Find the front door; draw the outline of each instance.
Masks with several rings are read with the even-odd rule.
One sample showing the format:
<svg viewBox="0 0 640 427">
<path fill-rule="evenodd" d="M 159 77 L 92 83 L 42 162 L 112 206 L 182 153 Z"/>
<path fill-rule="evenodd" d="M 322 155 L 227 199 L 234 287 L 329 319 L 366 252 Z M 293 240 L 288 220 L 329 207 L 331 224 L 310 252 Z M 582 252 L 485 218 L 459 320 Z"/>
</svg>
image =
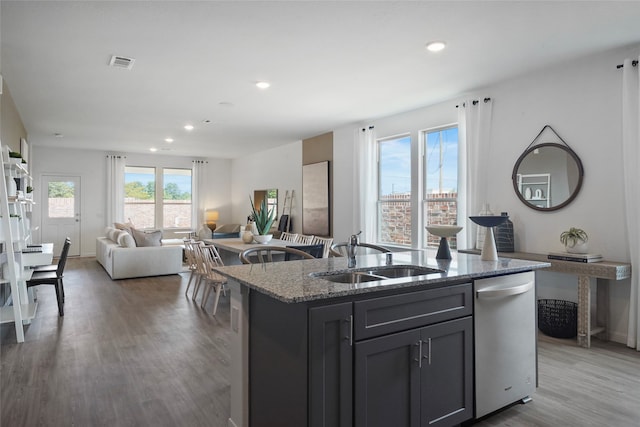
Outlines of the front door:
<svg viewBox="0 0 640 427">
<path fill-rule="evenodd" d="M 54 242 L 54 255 L 59 255 L 66 236 L 72 240 L 68 256 L 78 256 L 80 252 L 80 176 L 63 176 L 43 175 L 42 225 L 42 242 Z"/>
</svg>

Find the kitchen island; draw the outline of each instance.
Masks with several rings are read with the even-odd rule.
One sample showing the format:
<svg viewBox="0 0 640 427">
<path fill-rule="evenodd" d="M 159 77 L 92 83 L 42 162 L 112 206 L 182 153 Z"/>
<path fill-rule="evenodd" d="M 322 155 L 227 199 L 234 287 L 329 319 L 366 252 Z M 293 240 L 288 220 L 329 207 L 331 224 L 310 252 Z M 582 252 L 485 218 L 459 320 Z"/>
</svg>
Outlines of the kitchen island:
<svg viewBox="0 0 640 427">
<path fill-rule="evenodd" d="M 547 267 L 549 263 L 507 259 L 483 262 L 478 255 L 454 254 L 454 260 L 435 260 L 435 251 L 394 252 L 390 265 L 385 255 L 358 256 L 355 269 L 347 269 L 347 258 L 335 258 L 223 267 L 216 270 L 228 277 L 231 290 L 231 324 L 230 349 L 231 415 L 228 426 L 326 426 L 427 425 L 454 425 L 473 417 L 473 284 L 474 280 L 523 273 Z M 383 274 L 390 272 L 421 273 L 416 267 L 432 269 L 428 274 L 391 278 L 349 276 L 353 272 Z M 343 283 L 346 277 L 357 278 Z"/>
</svg>

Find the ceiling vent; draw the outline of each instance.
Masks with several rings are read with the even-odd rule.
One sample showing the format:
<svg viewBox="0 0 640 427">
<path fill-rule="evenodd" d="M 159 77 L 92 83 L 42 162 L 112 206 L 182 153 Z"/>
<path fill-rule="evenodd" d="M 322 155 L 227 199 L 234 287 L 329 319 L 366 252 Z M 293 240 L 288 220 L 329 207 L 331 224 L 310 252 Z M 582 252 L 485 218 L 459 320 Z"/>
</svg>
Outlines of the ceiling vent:
<svg viewBox="0 0 640 427">
<path fill-rule="evenodd" d="M 113 55 L 110 60 L 109 65 L 109 66 L 118 68 L 122 68 L 126 69 L 131 70 L 135 61 L 135 59 L 121 56 Z"/>
</svg>

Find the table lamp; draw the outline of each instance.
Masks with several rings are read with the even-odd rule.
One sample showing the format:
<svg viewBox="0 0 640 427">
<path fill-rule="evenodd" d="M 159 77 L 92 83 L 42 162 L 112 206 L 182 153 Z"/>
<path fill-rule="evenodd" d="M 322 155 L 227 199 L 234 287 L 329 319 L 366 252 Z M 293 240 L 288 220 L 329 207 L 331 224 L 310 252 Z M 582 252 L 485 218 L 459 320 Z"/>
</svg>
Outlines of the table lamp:
<svg viewBox="0 0 640 427">
<path fill-rule="evenodd" d="M 205 212 L 205 223 L 206 225 L 211 231 L 213 233 L 217 227 L 216 222 L 219 218 L 219 212 L 215 210 L 211 209 L 207 209 Z"/>
</svg>

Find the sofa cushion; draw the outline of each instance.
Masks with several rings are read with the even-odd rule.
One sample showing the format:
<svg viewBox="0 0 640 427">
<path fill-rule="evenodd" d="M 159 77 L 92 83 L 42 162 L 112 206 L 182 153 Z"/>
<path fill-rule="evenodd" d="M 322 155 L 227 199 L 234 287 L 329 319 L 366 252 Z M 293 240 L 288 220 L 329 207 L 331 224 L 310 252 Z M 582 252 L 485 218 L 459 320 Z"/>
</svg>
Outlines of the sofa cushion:
<svg viewBox="0 0 640 427">
<path fill-rule="evenodd" d="M 114 222 L 114 227 L 117 229 L 126 231 L 131 234 L 131 230 L 135 228 L 131 222 L 124 223 Z"/>
<path fill-rule="evenodd" d="M 145 232 L 134 229 L 131 229 L 137 247 L 161 246 L 162 233 L 163 232 L 159 230 L 151 232 Z"/>
<path fill-rule="evenodd" d="M 117 242 L 119 246 L 127 248 L 135 248 L 136 246 L 136 242 L 133 236 L 124 230 L 121 230 L 123 231 L 119 234 Z"/>
</svg>

